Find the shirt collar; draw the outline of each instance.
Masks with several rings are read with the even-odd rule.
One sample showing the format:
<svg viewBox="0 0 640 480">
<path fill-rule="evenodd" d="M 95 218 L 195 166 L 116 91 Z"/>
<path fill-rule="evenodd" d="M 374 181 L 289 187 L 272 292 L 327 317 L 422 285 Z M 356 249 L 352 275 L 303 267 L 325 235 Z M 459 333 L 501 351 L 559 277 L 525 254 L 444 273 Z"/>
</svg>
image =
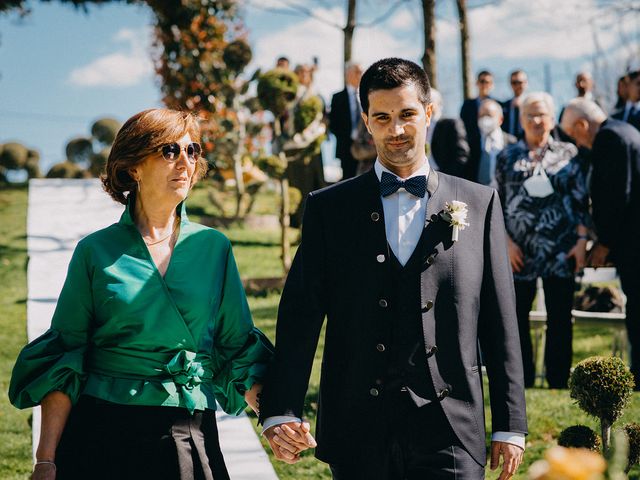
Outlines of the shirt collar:
<svg viewBox="0 0 640 480">
<path fill-rule="evenodd" d="M 375 162 L 374 167 L 375 172 L 379 181 L 381 180 L 382 174 L 384 172 L 391 174 L 399 178 L 397 174 L 394 173 L 381 164 L 381 163 L 378 157 Z M 408 177 L 404 179 L 422 175 L 428 177 L 430 170 L 429 163 L 425 156 L 423 165 L 416 171 Z"/>
<path fill-rule="evenodd" d="M 124 225 L 135 226 L 132 215 L 132 210 L 135 203 L 135 193 L 131 192 L 127 199 L 127 203 L 118 223 Z M 181 201 L 176 208 L 179 213 L 181 225 L 185 225 L 189 223 L 189 221 L 186 210 L 186 206 L 185 201 Z"/>
</svg>

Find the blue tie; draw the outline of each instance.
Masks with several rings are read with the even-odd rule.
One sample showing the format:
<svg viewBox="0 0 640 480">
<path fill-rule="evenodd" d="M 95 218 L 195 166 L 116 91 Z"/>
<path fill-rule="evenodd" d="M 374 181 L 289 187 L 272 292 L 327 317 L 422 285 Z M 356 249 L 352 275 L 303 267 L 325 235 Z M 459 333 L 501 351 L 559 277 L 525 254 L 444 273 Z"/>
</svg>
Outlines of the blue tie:
<svg viewBox="0 0 640 480">
<path fill-rule="evenodd" d="M 400 180 L 394 175 L 387 172 L 382 172 L 380 184 L 380 191 L 382 196 L 386 197 L 398 191 L 398 189 L 403 188 L 409 193 L 417 197 L 423 198 L 426 193 L 426 176 L 422 175 L 409 178 L 405 181 Z"/>
</svg>

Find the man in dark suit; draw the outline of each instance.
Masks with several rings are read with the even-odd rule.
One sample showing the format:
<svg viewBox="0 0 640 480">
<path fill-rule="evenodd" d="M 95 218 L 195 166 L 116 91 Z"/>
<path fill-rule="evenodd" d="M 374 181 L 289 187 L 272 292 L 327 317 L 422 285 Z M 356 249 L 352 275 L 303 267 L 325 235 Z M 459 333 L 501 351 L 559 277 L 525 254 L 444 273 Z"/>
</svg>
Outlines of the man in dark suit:
<svg viewBox="0 0 640 480">
<path fill-rule="evenodd" d="M 526 73 L 522 70 L 514 70 L 510 75 L 510 83 L 514 96 L 510 99 L 502 103 L 503 115 L 504 120 L 501 127 L 503 131 L 519 139 L 524 137 L 524 131 L 520 123 L 520 109 L 519 111 L 520 100 L 528 85 L 528 79 Z"/>
<path fill-rule="evenodd" d="M 494 85 L 493 75 L 489 71 L 483 70 L 478 74 L 476 83 L 478 90 L 478 97 L 470 99 L 465 99 L 460 111 L 460 117 L 464 124 L 467 134 L 467 138 L 470 148 L 470 158 L 468 165 L 467 173 L 465 177 L 472 180 L 476 178 L 477 174 L 477 169 L 481 151 L 480 140 L 480 133 L 478 127 L 478 112 L 481 101 L 490 97 L 490 93 Z"/>
<path fill-rule="evenodd" d="M 640 70 L 629 72 L 625 77 L 624 76 L 627 98 L 625 104 L 611 114 L 611 118 L 629 123 L 637 129 L 640 130 L 640 109 L 638 106 L 640 103 Z"/>
<path fill-rule="evenodd" d="M 261 397 L 260 416 L 272 446 L 281 422 L 294 429 L 302 416 L 312 363 L 325 316 L 327 322 L 319 399 L 316 457 L 330 464 L 334 479 L 483 479 L 486 454 L 480 349 L 489 379 L 493 429 L 490 466 L 496 469 L 502 456 L 504 480 L 511 477 L 521 462 L 527 428 L 522 367 L 516 319 L 514 289 L 499 198 L 495 190 L 432 170 L 425 156 L 425 139 L 431 113 L 428 78 L 421 67 L 407 60 L 392 58 L 376 62 L 363 74 L 359 92 L 365 122 L 377 148 L 378 158 L 371 172 L 309 195 L 301 242 L 286 283 L 279 308 L 275 356 Z"/>
<path fill-rule="evenodd" d="M 591 149 L 592 172 L 591 179 L 592 214 L 599 242 L 591 252 L 590 262 L 594 267 L 603 266 L 609 261 L 613 262 L 619 272 L 622 288 L 627 298 L 626 311 L 626 322 L 631 349 L 631 370 L 634 375 L 637 390 L 640 390 L 640 275 L 640 170 L 640 132 L 628 124 L 614 119 L 607 119 L 605 114 L 595 103 L 581 99 L 574 99 L 567 105 L 562 122 L 562 129 L 575 139 L 578 145 Z"/>
<path fill-rule="evenodd" d="M 358 63 L 347 64 L 345 75 L 346 84 L 345 89 L 333 95 L 331 102 L 331 109 L 329 115 L 329 129 L 336 137 L 336 158 L 340 158 L 343 175 L 342 180 L 355 177 L 357 168 L 357 162 L 353 157 L 351 153 L 351 147 L 354 136 L 357 134 L 357 127 L 361 112 L 357 96 L 357 90 L 362 74 L 362 68 Z"/>
<path fill-rule="evenodd" d="M 442 95 L 436 90 L 431 88 L 432 114 L 427 134 L 427 139 L 429 146 L 429 160 L 435 162 L 434 168 L 444 173 L 464 178 L 470 153 L 463 122 L 457 118 L 442 118 Z"/>
</svg>

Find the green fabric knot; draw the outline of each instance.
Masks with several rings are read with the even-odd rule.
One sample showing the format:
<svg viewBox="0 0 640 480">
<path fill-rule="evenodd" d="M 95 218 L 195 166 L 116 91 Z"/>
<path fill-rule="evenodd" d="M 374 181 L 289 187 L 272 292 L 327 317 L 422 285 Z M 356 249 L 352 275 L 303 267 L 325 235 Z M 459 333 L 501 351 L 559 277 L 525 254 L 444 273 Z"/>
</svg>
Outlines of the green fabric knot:
<svg viewBox="0 0 640 480">
<path fill-rule="evenodd" d="M 199 386 L 205 379 L 210 378 L 205 369 L 205 365 L 200 361 L 196 361 L 197 354 L 186 350 L 182 350 L 171 359 L 164 367 L 165 371 L 170 374 L 173 382 L 176 386 L 180 387 L 180 393 L 187 409 L 192 415 L 195 410 L 196 406 L 196 400 L 193 394 L 199 391 Z"/>
</svg>

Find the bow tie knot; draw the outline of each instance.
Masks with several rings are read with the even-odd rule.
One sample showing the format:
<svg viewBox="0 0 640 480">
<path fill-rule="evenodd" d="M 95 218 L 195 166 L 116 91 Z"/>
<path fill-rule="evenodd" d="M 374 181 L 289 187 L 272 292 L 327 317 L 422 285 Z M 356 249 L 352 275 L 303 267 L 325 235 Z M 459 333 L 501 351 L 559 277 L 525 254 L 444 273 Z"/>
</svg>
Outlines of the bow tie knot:
<svg viewBox="0 0 640 480">
<path fill-rule="evenodd" d="M 426 176 L 424 175 L 415 176 L 403 181 L 394 175 L 387 172 L 382 172 L 380 184 L 380 189 L 382 197 L 386 197 L 396 192 L 401 188 L 403 188 L 409 193 L 417 197 L 425 198 L 426 190 Z"/>
</svg>

